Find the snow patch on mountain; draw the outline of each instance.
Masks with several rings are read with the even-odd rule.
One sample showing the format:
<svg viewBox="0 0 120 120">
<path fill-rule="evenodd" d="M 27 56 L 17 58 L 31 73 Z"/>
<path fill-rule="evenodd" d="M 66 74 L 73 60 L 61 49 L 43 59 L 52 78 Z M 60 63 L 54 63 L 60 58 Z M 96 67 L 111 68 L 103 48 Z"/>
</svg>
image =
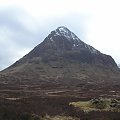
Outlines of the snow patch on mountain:
<svg viewBox="0 0 120 120">
<path fill-rule="evenodd" d="M 96 54 L 100 53 L 100 52 L 91 46 L 87 44 L 82 41 L 72 32 L 67 28 L 63 26 L 59 27 L 54 31 L 51 32 L 51 37 L 49 38 L 52 43 L 54 41 L 54 37 L 57 36 L 65 37 L 70 43 L 71 41 L 72 47 L 72 49 L 77 49 L 81 48 L 81 47 L 86 49 L 90 51 L 91 53 L 95 53 Z"/>
<path fill-rule="evenodd" d="M 65 37 L 69 40 L 75 40 L 79 41 L 80 39 L 73 33 L 68 29 L 66 27 L 62 26 L 60 28 L 59 26 L 56 30 L 56 33 L 60 35 L 60 36 L 64 36 Z"/>
</svg>

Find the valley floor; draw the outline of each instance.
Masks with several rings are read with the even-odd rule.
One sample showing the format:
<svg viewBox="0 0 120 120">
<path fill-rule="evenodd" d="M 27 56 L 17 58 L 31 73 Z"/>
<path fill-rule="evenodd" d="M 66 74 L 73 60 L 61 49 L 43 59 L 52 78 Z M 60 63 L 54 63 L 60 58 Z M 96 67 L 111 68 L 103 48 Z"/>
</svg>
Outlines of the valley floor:
<svg viewBox="0 0 120 120">
<path fill-rule="evenodd" d="M 39 86 L 35 88 L 35 86 L 27 86 L 27 88 L 25 89 L 9 89 L 11 88 L 5 89 L 0 89 L 0 120 L 48 120 L 97 120 L 120 120 L 120 113 L 116 111 L 91 111 L 88 113 L 81 109 L 78 109 L 69 103 L 81 101 L 85 102 L 95 97 L 99 97 L 115 99 L 120 100 L 120 95 L 119 90 L 115 89 L 116 90 L 110 89 L 94 89 L 96 88 L 87 89 L 78 87 L 76 88 L 64 88 L 44 89 L 40 89 Z M 2 119 L 2 117 L 6 117 L 5 116 L 9 118 L 4 118 Z"/>
</svg>

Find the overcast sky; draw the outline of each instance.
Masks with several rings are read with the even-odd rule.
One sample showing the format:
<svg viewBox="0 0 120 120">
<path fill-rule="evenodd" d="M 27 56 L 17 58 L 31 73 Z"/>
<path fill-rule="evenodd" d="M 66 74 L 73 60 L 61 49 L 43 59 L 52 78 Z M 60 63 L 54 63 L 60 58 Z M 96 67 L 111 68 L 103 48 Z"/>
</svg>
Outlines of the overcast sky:
<svg viewBox="0 0 120 120">
<path fill-rule="evenodd" d="M 44 40 L 45 37 L 53 30 L 60 26 L 65 26 L 73 32 L 82 40 L 87 43 L 91 45 L 100 51 L 113 57 L 117 63 L 120 63 L 120 7 L 120 0 L 0 0 L 0 70 L 1 70 L 7 67 L 23 56 Z"/>
</svg>

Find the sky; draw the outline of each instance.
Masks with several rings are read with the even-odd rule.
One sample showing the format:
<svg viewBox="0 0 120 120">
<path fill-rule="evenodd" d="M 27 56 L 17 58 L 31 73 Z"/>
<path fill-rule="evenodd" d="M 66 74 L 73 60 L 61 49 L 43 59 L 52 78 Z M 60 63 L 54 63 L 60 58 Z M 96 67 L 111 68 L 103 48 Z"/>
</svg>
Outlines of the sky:
<svg viewBox="0 0 120 120">
<path fill-rule="evenodd" d="M 40 44 L 49 33 L 55 29 L 60 26 L 66 26 L 70 30 L 76 34 L 81 40 L 88 44 L 89 44 L 105 54 L 111 55 L 118 64 L 120 64 L 120 32 L 120 1 L 118 0 L 0 0 L 0 70 L 2 70 L 9 66 L 22 57 L 35 47 L 36 45 Z"/>
</svg>

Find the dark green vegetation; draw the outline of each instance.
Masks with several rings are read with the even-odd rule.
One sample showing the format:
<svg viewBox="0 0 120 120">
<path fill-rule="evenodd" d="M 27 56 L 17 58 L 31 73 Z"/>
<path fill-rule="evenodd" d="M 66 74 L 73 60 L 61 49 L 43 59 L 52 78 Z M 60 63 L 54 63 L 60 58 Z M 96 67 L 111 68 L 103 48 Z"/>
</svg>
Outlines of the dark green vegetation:
<svg viewBox="0 0 120 120">
<path fill-rule="evenodd" d="M 101 97 L 115 99 L 120 99 L 120 70 L 111 56 L 102 53 L 91 46 L 83 42 L 73 33 L 64 27 L 60 27 L 53 31 L 45 38 L 45 40 L 26 55 L 8 68 L 0 72 L 0 114 L 1 120 L 56 120 L 69 120 L 73 119 L 88 120 L 120 120 L 120 113 L 117 111 L 91 111 L 87 113 L 84 110 L 76 108 L 70 104 L 71 102 L 84 101 L 88 100 L 95 97 Z M 93 105 L 97 108 L 102 109 L 106 107 L 103 101 Z M 113 107 L 119 107 L 117 100 L 116 103 L 110 104 L 112 108 Z"/>
</svg>

